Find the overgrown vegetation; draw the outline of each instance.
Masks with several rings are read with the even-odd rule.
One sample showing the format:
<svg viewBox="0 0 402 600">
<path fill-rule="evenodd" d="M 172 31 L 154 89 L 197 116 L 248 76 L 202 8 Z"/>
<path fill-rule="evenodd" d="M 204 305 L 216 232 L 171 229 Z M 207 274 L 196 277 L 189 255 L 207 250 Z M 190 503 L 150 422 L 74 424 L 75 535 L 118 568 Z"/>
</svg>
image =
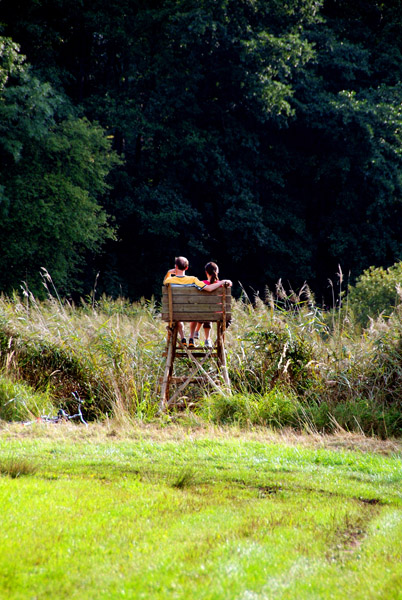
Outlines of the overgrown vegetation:
<svg viewBox="0 0 402 600">
<path fill-rule="evenodd" d="M 268 290 L 265 299 L 244 297 L 233 301 L 233 321 L 226 335 L 229 374 L 232 384 L 232 396 L 222 396 L 207 388 L 189 387 L 180 401 L 163 419 L 181 418 L 185 415 L 218 423 L 236 423 L 244 427 L 258 425 L 330 432 L 338 428 L 386 437 L 400 435 L 402 430 L 402 306 L 397 303 L 391 314 L 374 317 L 365 330 L 353 315 L 360 302 L 348 302 L 324 312 L 316 303 L 307 284 L 299 292 L 285 291 L 280 281 L 274 294 Z M 159 386 L 164 367 L 165 325 L 161 320 L 158 305 L 154 300 L 135 303 L 119 300 L 89 298 L 78 306 L 51 296 L 40 304 L 26 289 L 24 297 L 0 298 L 0 418 L 7 420 L 24 420 L 52 407 L 76 411 L 73 394 L 78 394 L 84 401 L 85 416 L 90 419 L 108 417 L 150 420 L 157 417 Z"/>
</svg>

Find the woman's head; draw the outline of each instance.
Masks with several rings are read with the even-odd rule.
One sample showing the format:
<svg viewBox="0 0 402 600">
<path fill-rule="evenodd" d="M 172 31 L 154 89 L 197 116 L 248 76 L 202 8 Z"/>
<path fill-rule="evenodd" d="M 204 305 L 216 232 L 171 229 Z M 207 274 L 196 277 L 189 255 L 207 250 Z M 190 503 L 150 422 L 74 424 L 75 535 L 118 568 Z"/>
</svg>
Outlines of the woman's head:
<svg viewBox="0 0 402 600">
<path fill-rule="evenodd" d="M 219 269 L 216 263 L 212 262 L 208 262 L 205 266 L 205 271 L 209 278 L 210 283 L 214 283 L 218 280 L 219 270 Z"/>
</svg>

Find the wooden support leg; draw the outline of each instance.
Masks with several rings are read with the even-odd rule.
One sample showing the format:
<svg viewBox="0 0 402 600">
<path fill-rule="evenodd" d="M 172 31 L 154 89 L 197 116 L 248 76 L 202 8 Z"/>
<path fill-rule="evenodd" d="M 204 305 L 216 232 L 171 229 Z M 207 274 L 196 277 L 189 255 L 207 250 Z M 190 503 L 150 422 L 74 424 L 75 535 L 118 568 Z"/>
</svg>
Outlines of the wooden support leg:
<svg viewBox="0 0 402 600">
<path fill-rule="evenodd" d="M 173 373 L 173 367 L 175 356 L 175 352 L 177 339 L 178 327 L 176 322 L 171 329 L 171 327 L 168 328 L 167 343 L 167 356 L 164 374 L 161 387 L 161 392 L 159 409 L 162 413 L 166 408 L 168 406 L 170 381 Z"/>
<path fill-rule="evenodd" d="M 217 326 L 217 348 L 218 360 L 227 389 L 230 395 L 231 393 L 231 385 L 227 367 L 226 357 L 226 353 L 224 343 L 224 327 L 222 323 L 218 321 Z"/>
</svg>

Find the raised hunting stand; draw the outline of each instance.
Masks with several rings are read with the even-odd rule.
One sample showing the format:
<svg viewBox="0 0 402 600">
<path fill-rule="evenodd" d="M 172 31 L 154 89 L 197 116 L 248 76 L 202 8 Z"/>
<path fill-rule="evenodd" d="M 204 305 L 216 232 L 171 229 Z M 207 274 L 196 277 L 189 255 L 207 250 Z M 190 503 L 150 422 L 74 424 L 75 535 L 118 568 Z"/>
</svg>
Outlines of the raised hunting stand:
<svg viewBox="0 0 402 600">
<path fill-rule="evenodd" d="M 204 369 L 203 364 L 209 358 L 215 358 L 219 372 L 221 372 L 226 389 L 230 394 L 230 382 L 227 369 L 225 348 L 224 341 L 226 326 L 231 317 L 231 287 L 222 286 L 211 292 L 201 291 L 193 287 L 165 284 L 162 291 L 162 319 L 168 323 L 167 332 L 166 364 L 161 386 L 160 409 L 162 411 L 174 404 L 184 390 L 191 382 L 200 383 L 209 383 L 218 393 L 225 394 L 222 390 Z M 195 321 L 202 322 L 212 321 L 217 323 L 217 338 L 215 344 L 212 348 L 198 347 L 192 350 L 182 345 L 181 341 L 178 337 L 178 325 L 180 321 L 187 322 Z M 186 376 L 174 377 L 174 362 L 176 358 L 188 358 L 193 364 L 193 368 Z M 171 384 L 180 384 L 172 396 L 170 398 L 170 388 Z M 201 376 L 196 377 L 197 372 L 201 372 Z"/>
</svg>

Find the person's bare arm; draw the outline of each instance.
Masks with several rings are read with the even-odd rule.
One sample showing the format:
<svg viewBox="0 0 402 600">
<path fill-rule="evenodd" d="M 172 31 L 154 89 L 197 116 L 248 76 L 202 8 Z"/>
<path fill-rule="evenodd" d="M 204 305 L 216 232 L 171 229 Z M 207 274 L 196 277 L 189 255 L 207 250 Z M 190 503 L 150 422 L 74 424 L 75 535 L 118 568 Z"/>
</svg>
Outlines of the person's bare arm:
<svg viewBox="0 0 402 600">
<path fill-rule="evenodd" d="M 208 285 L 205 286 L 202 291 L 212 292 L 213 291 L 224 285 L 226 285 L 228 287 L 232 287 L 232 283 L 231 280 L 222 280 L 215 283 Z"/>
<path fill-rule="evenodd" d="M 165 284 L 167 278 L 171 275 L 177 274 L 176 273 L 176 269 L 175 268 L 168 270 L 168 271 L 165 276 L 163 282 Z"/>
</svg>

